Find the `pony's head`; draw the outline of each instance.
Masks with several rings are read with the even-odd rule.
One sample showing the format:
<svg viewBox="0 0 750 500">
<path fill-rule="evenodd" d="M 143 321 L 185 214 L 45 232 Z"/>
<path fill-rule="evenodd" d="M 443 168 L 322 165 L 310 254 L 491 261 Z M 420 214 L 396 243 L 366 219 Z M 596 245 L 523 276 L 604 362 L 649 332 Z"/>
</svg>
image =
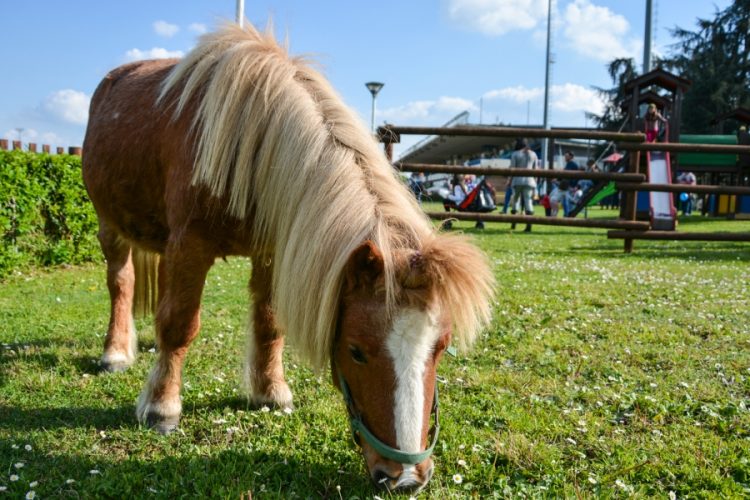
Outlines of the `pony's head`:
<svg viewBox="0 0 750 500">
<path fill-rule="evenodd" d="M 340 307 L 339 322 L 331 359 L 333 382 L 343 392 L 355 440 L 361 447 L 372 480 L 379 486 L 392 490 L 420 489 L 426 485 L 433 473 L 432 448 L 437 438 L 438 414 L 436 370 L 442 355 L 453 339 L 462 347 L 470 342 L 477 329 L 488 317 L 488 301 L 493 283 L 489 269 L 480 252 L 459 237 L 439 236 L 420 250 L 400 250 L 393 260 L 393 278 L 397 287 L 394 304 L 387 304 L 384 282 L 387 278 L 382 254 L 369 240 L 353 252 L 347 265 Z"/>
</svg>

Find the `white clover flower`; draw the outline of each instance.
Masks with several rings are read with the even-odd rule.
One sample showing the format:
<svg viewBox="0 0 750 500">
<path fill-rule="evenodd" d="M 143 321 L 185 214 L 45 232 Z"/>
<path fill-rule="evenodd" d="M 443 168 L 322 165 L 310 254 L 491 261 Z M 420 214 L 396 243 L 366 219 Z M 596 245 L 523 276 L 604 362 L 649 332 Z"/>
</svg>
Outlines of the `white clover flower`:
<svg viewBox="0 0 750 500">
<path fill-rule="evenodd" d="M 32 451 L 32 446 L 30 444 L 26 444 L 24 447 L 25 450 L 28 451 Z"/>
<path fill-rule="evenodd" d="M 459 459 L 457 462 L 458 465 L 465 468 L 467 465 L 466 461 L 462 459 Z"/>
<path fill-rule="evenodd" d="M 7 487 L 3 485 L 1 486 L 0 487 L 0 492 L 4 492 L 7 491 Z"/>
<path fill-rule="evenodd" d="M 16 469 L 20 469 L 24 467 L 24 463 L 20 462 L 16 463 L 15 462 L 14 466 Z"/>
<path fill-rule="evenodd" d="M 283 409 L 283 413 L 287 415 L 291 415 L 293 412 L 292 408 L 290 407 L 286 407 Z"/>
<path fill-rule="evenodd" d="M 452 477 L 454 483 L 456 484 L 460 484 L 463 482 L 463 478 L 461 474 L 454 474 Z"/>
<path fill-rule="evenodd" d="M 260 408 L 261 412 L 266 413 L 270 412 L 270 408 L 269 407 L 264 405 L 261 409 Z"/>
<path fill-rule="evenodd" d="M 93 475 L 97 475 L 102 473 L 97 469 L 93 469 L 89 471 L 89 474 Z"/>
<path fill-rule="evenodd" d="M 19 480 L 19 476 L 15 474 L 11 474 L 9 478 L 11 482 L 15 482 Z"/>
<path fill-rule="evenodd" d="M 676 500 L 677 498 L 677 496 L 674 491 L 669 491 L 668 496 L 670 500 Z"/>
<path fill-rule="evenodd" d="M 32 491 L 27 492 L 26 496 L 25 497 L 26 500 L 32 500 L 37 497 L 35 491 L 32 490 Z"/>
<path fill-rule="evenodd" d="M 594 485 L 598 483 L 598 482 L 593 476 L 589 476 L 588 478 L 588 482 Z"/>
<path fill-rule="evenodd" d="M 68 479 L 64 482 L 69 485 L 75 483 L 75 480 L 73 479 Z"/>
<path fill-rule="evenodd" d="M 30 483 L 29 482 L 29 487 L 32 488 L 36 488 L 34 487 L 38 486 L 38 481 L 34 481 Z"/>
<path fill-rule="evenodd" d="M 19 445 L 15 444 L 14 443 L 11 447 L 13 448 L 11 449 L 19 449 Z M 747 370 L 750 371 L 750 368 Z"/>
</svg>

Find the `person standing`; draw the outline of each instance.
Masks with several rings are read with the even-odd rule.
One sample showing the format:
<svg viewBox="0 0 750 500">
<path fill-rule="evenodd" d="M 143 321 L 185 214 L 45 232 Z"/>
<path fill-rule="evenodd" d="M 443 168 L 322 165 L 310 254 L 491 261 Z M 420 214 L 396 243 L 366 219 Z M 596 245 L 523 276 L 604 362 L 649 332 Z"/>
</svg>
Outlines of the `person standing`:
<svg viewBox="0 0 750 500">
<path fill-rule="evenodd" d="M 683 215 L 690 216 L 692 212 L 693 202 L 693 194 L 688 192 L 684 192 L 680 194 L 680 200 L 682 207 Z M 677 183 L 684 185 L 693 186 L 697 184 L 696 176 L 691 172 L 681 172 L 677 178 Z"/>
<path fill-rule="evenodd" d="M 523 177 L 513 177 L 512 184 L 513 193 L 511 204 L 512 208 L 511 213 L 515 214 L 519 212 L 523 201 L 524 212 L 528 216 L 534 215 L 533 204 L 533 196 L 537 185 L 534 177 Z M 510 168 L 535 169 L 537 166 L 538 158 L 535 152 L 531 150 L 526 139 L 521 138 L 517 140 L 511 157 Z M 531 232 L 531 224 L 527 224 L 524 232 Z M 512 223 L 511 229 L 515 229 L 515 223 Z"/>
<path fill-rule="evenodd" d="M 566 162 L 563 170 L 570 171 L 578 171 L 580 167 L 578 163 L 574 159 L 574 155 L 571 150 L 567 150 L 564 154 L 564 158 Z M 570 198 L 566 196 L 562 199 L 563 208 L 563 212 L 567 218 L 567 214 L 575 207 L 570 206 Z M 573 189 L 577 188 L 578 183 L 578 179 L 571 179 L 568 181 L 569 189 Z"/>
</svg>

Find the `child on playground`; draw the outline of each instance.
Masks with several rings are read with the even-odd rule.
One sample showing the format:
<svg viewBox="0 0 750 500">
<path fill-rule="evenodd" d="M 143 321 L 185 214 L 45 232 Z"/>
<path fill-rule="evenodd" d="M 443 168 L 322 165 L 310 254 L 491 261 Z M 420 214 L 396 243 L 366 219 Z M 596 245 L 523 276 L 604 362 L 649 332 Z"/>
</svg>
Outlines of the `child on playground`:
<svg viewBox="0 0 750 500">
<path fill-rule="evenodd" d="M 557 217 L 559 209 L 563 202 L 563 198 L 564 198 L 569 188 L 569 184 L 566 180 L 562 180 L 559 184 L 554 182 L 552 190 L 549 195 L 550 211 L 550 216 Z"/>
<path fill-rule="evenodd" d="M 655 104 L 651 103 L 648 106 L 646 113 L 644 117 L 645 124 L 646 142 L 655 142 L 659 134 L 659 122 L 667 124 L 667 120 L 659 113 Z"/>
</svg>

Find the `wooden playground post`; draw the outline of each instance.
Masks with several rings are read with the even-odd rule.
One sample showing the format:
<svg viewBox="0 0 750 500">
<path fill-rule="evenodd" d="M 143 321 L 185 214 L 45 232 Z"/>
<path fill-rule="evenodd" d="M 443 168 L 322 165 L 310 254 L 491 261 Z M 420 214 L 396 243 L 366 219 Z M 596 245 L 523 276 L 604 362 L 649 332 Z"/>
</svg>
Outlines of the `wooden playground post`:
<svg viewBox="0 0 750 500">
<path fill-rule="evenodd" d="M 625 198 L 622 217 L 625 220 L 632 221 L 636 221 L 637 199 L 637 191 L 627 191 L 629 192 L 624 192 Z M 631 151 L 630 159 L 627 172 L 632 174 L 639 173 L 640 156 L 640 150 Z M 632 253 L 633 247 L 633 238 L 624 238 L 624 253 Z"/>
</svg>

